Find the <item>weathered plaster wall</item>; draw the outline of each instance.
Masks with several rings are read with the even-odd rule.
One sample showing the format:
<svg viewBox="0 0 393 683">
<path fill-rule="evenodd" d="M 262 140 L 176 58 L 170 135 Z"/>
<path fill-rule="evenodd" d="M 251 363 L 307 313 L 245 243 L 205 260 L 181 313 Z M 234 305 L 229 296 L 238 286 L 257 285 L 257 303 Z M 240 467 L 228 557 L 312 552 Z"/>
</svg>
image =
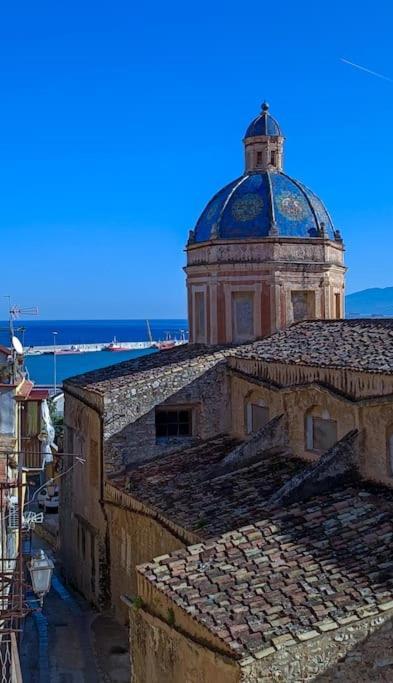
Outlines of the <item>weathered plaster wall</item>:
<svg viewBox="0 0 393 683">
<path fill-rule="evenodd" d="M 192 539 L 181 538 L 172 530 L 162 524 L 145 510 L 138 511 L 125 508 L 121 504 L 113 502 L 106 502 L 110 532 L 110 549 L 111 601 L 117 619 L 125 623 L 128 619 L 128 610 L 121 599 L 121 595 L 126 595 L 133 598 L 138 594 L 136 573 L 135 569 L 137 565 L 150 561 L 155 557 L 166 554 L 183 547 Z"/>
<path fill-rule="evenodd" d="M 142 576 L 138 574 L 138 594 L 142 603 L 142 609 L 130 609 L 131 665 L 134 675 L 133 683 L 197 683 L 238 683 L 240 671 L 231 651 L 224 641 L 218 638 L 153 586 Z"/>
<path fill-rule="evenodd" d="M 73 465 L 71 471 L 61 479 L 61 501 L 59 518 L 61 553 L 63 566 L 66 577 L 90 600 L 99 606 L 104 606 L 108 598 L 106 572 L 107 553 L 106 544 L 106 522 L 101 503 L 101 469 L 100 465 L 101 433 L 101 420 L 96 410 L 82 402 L 81 398 L 66 394 L 64 419 L 65 425 L 65 452 L 74 454 L 64 456 L 64 471 Z M 77 462 L 76 457 L 84 459 L 84 463 Z M 86 400 L 90 397 L 87 393 Z"/>
<path fill-rule="evenodd" d="M 135 402 L 128 398 L 119 400 L 111 399 L 111 403 L 106 402 L 106 422 L 110 421 L 112 413 L 122 411 L 123 416 L 128 415 L 130 422 L 118 432 L 110 436 L 105 442 L 105 455 L 106 469 L 108 474 L 121 470 L 129 464 L 136 464 L 184 448 L 184 441 L 189 443 L 189 439 L 183 440 L 172 439 L 167 442 L 156 442 L 155 429 L 155 405 L 186 405 L 193 408 L 194 437 L 204 439 L 230 431 L 230 401 L 229 382 L 225 364 L 219 364 L 168 397 L 168 387 L 157 386 L 153 406 L 150 396 L 144 397 L 138 394 L 139 411 L 143 417 L 135 418 Z"/>
<path fill-rule="evenodd" d="M 389 431 L 393 426 L 393 400 L 381 399 L 379 402 L 362 405 L 359 410 L 359 427 L 363 430 L 364 446 L 364 453 L 362 465 L 362 471 L 368 479 L 383 483 L 388 486 L 393 486 L 393 473 L 388 455 L 388 437 Z"/>
<path fill-rule="evenodd" d="M 289 365 L 287 380 L 281 388 L 236 371 L 231 374 L 231 391 L 232 429 L 235 436 L 244 437 L 246 433 L 245 407 L 248 401 L 255 402 L 259 400 L 269 407 L 269 419 L 281 414 L 287 417 L 289 446 L 298 457 L 311 461 L 320 457 L 318 453 L 307 450 L 306 435 L 306 418 L 308 414 L 321 417 L 328 417 L 337 422 L 337 440 L 341 439 L 349 432 L 356 428 L 360 432 L 362 439 L 362 451 L 360 463 L 360 472 L 363 477 L 393 487 L 393 478 L 389 462 L 387 438 L 393 425 L 393 397 L 389 395 L 366 399 L 349 398 L 311 381 L 307 384 L 307 377 L 303 377 L 303 383 L 291 385 L 293 370 Z M 381 393 L 386 389 L 383 377 L 379 377 Z M 280 379 L 285 380 L 284 374 Z"/>
<path fill-rule="evenodd" d="M 135 683 L 193 683 L 218 681 L 246 683 L 298 683 L 308 681 L 327 683 L 333 680 L 346 681 L 353 683 L 393 680 L 389 676 L 393 671 L 393 657 L 390 653 L 393 643 L 393 608 L 388 602 L 382 612 L 372 606 L 363 611 L 364 618 L 359 621 L 348 616 L 348 623 L 337 630 L 311 630 L 303 642 L 289 646 L 284 644 L 280 649 L 269 648 L 261 652 L 258 658 L 249 657 L 237 662 L 230 650 L 226 652 L 227 644 L 219 640 L 142 577 L 138 576 L 138 592 L 142 600 L 142 609 L 130 609 L 131 656 Z"/>
<path fill-rule="evenodd" d="M 146 612 L 142 609 L 130 609 L 130 647 L 132 659 L 133 683 L 239 683 L 240 669 L 235 662 L 186 637 L 160 619 Z"/>
</svg>

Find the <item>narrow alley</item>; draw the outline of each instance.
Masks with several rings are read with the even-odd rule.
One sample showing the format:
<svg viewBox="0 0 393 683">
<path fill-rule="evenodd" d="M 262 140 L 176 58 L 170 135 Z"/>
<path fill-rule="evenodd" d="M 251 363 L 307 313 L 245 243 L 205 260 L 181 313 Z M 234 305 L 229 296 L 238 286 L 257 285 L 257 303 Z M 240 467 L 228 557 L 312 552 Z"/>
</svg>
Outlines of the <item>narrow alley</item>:
<svg viewBox="0 0 393 683">
<path fill-rule="evenodd" d="M 24 683 L 127 683 L 130 679 L 128 645 L 128 630 L 117 623 L 110 616 L 98 613 L 79 595 L 66 586 L 61 578 L 55 552 L 40 539 L 35 539 L 36 547 L 44 547 L 46 553 L 54 560 L 56 569 L 53 576 L 51 590 L 45 599 L 43 609 L 32 611 L 25 621 L 20 653 L 23 678 Z M 31 595 L 30 607 L 34 608 L 37 604 Z"/>
</svg>

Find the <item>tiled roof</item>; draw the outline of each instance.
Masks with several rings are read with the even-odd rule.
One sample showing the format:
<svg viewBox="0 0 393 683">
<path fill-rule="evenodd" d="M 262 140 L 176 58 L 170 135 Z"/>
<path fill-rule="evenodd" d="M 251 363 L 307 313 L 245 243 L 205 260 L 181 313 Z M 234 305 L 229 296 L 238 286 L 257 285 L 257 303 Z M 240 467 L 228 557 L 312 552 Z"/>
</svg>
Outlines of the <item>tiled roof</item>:
<svg viewBox="0 0 393 683">
<path fill-rule="evenodd" d="M 125 488 L 133 497 L 158 511 L 163 515 L 185 529 L 196 532 L 202 538 L 207 538 L 240 525 L 258 519 L 271 495 L 294 475 L 304 468 L 305 464 L 286 455 L 261 455 L 261 460 L 255 465 L 242 469 L 240 463 L 237 469 L 224 476 L 216 476 L 219 467 L 226 455 L 235 448 L 238 442 L 228 437 L 217 437 L 192 446 L 183 452 L 161 457 L 138 467 L 129 472 L 127 485 L 121 479 L 116 484 L 121 488 Z"/>
<path fill-rule="evenodd" d="M 260 521 L 224 534 L 218 538 L 183 549 L 140 566 L 138 570 L 147 580 L 228 645 L 236 656 L 247 659 L 250 655 L 258 658 L 333 630 L 364 617 L 380 613 L 393 608 L 393 504 L 387 495 L 349 488 L 259 516 Z"/>
<path fill-rule="evenodd" d="M 236 357 L 282 363 L 351 369 L 372 372 L 393 373 L 393 319 L 355 319 L 351 320 L 332 320 L 306 321 L 294 324 L 287 329 L 260 341 L 238 347 L 233 353 Z"/>
<path fill-rule="evenodd" d="M 72 385 L 104 394 L 113 389 L 152 382 L 159 376 L 195 369 L 199 365 L 202 371 L 229 356 L 282 363 L 353 369 L 360 371 L 393 373 L 393 319 L 354 319 L 352 320 L 337 320 L 305 321 L 294 324 L 287 329 L 262 340 L 249 344 L 210 346 L 198 344 L 187 344 L 165 351 L 154 353 L 70 378 L 64 382 L 65 387 Z"/>
<path fill-rule="evenodd" d="M 130 360 L 69 378 L 64 382 L 64 386 L 73 385 L 103 394 L 111 389 L 129 385 L 131 382 L 134 387 L 139 383 L 145 383 L 155 379 L 159 375 L 176 372 L 180 369 L 185 370 L 190 366 L 190 370 L 197 365 L 203 366 L 207 369 L 224 358 L 230 351 L 230 346 L 208 346 L 200 344 L 185 344 L 168 350 L 156 352 Z"/>
</svg>

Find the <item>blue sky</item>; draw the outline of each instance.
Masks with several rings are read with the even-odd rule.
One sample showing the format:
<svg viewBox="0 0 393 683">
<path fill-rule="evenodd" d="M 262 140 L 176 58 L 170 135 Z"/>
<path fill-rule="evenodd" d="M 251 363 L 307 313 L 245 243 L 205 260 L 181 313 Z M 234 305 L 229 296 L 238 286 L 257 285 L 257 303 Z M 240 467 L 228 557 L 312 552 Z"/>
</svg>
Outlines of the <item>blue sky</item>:
<svg viewBox="0 0 393 683">
<path fill-rule="evenodd" d="M 388 2 L 361 3 L 355 2 L 283 2 L 275 4 L 251 0 L 246 4 L 223 1 L 133 3 L 129 1 L 48 3 L 38 1 L 3 4 L 0 25 L 0 220 L 2 263 L 0 273 L 0 294 L 11 294 L 14 301 L 24 305 L 39 305 L 41 318 L 108 318 L 181 317 L 185 314 L 184 247 L 188 231 L 213 193 L 243 171 L 242 137 L 249 121 L 258 113 L 261 101 L 266 98 L 287 136 L 285 170 L 311 187 L 324 200 L 347 246 L 348 291 L 393 284 L 391 258 L 393 213 L 392 174 L 393 158 L 393 82 L 379 79 L 340 62 L 340 56 L 393 78 L 392 28 L 393 6 Z M 0 302 L 0 318 L 5 316 L 6 305 Z"/>
</svg>

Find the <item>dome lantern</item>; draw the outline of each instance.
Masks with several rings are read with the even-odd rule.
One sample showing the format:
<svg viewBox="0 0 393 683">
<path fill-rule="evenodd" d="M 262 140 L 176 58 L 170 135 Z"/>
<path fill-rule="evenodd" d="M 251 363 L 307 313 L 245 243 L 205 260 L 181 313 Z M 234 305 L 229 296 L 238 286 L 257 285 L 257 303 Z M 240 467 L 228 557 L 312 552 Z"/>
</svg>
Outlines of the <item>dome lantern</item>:
<svg viewBox="0 0 393 683">
<path fill-rule="evenodd" d="M 244 140 L 245 150 L 245 168 L 246 172 L 263 171 L 275 169 L 282 170 L 283 166 L 283 151 L 284 139 L 279 125 L 269 112 L 269 105 L 265 100 L 261 107 L 261 112 L 251 123 L 247 128 Z"/>
</svg>

